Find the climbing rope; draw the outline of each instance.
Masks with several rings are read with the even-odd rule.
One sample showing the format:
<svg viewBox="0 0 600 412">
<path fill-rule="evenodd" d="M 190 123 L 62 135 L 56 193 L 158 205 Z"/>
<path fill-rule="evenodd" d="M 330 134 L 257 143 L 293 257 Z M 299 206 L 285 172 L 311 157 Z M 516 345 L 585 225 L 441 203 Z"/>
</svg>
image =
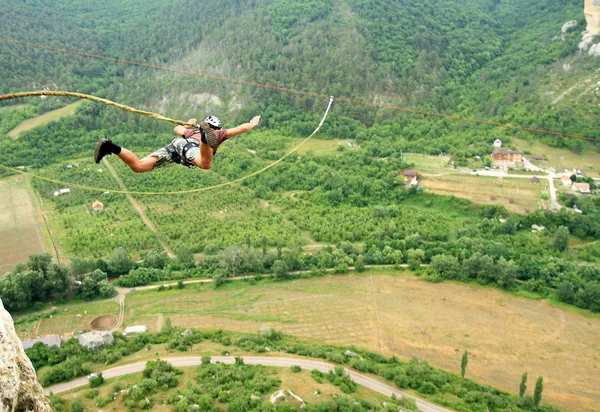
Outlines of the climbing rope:
<svg viewBox="0 0 600 412">
<path fill-rule="evenodd" d="M 168 118 L 159 114 L 141 110 L 102 98 L 90 95 L 80 93 L 63 91 L 30 91 L 28 92 L 23 92 L 0 95 L 0 101 L 36 96 L 66 96 L 89 100 L 116 107 L 123 110 L 133 113 L 180 125 L 190 125 L 189 123 L 178 120 Z"/>
<path fill-rule="evenodd" d="M 70 182 L 66 182 L 38 175 L 0 164 L 0 168 L 50 182 L 90 191 L 107 192 L 126 194 L 145 195 L 169 195 L 195 193 L 207 191 L 236 184 L 259 174 L 275 166 L 293 153 L 309 140 L 320 130 L 326 119 L 333 103 L 334 97 L 330 96 L 328 105 L 320 122 L 313 132 L 299 144 L 279 159 L 268 165 L 252 173 L 237 179 L 211 186 L 187 190 L 166 192 L 126 191 L 94 187 L 90 186 L 77 184 Z M 117 107 L 130 112 L 182 125 L 188 125 L 188 123 L 168 118 L 155 113 L 140 110 L 104 99 L 84 94 L 60 91 L 37 91 L 33 92 L 16 93 L 5 95 L 0 95 L 0 101 L 22 97 L 51 95 L 56 96 L 70 96 L 77 97 L 99 102 Z"/>
<path fill-rule="evenodd" d="M 98 59 L 161 70 L 222 81 L 269 89 L 297 94 L 306 95 L 318 98 L 329 98 L 328 95 L 301 90 L 290 88 L 231 78 L 215 75 L 203 73 L 140 62 L 119 59 L 90 53 L 67 49 L 44 45 L 0 37 L 0 42 L 22 45 L 31 47 L 93 58 Z M 382 108 L 410 113 L 478 124 L 483 124 L 496 127 L 542 134 L 571 138 L 596 142 L 600 142 L 600 139 L 586 136 L 527 127 L 523 126 L 471 118 L 404 107 L 381 103 L 376 103 L 360 100 L 341 97 L 336 97 L 336 101 L 344 101 L 350 103 Z"/>
</svg>

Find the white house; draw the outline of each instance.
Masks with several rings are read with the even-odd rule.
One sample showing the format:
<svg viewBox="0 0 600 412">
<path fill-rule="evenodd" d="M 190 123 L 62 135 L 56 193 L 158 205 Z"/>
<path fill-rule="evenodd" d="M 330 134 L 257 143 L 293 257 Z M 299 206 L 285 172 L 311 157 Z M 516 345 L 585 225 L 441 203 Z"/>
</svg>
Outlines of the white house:
<svg viewBox="0 0 600 412">
<path fill-rule="evenodd" d="M 124 332 L 124 335 L 135 334 L 141 334 L 147 332 L 147 327 L 144 325 L 140 325 L 136 326 L 131 326 L 126 328 Z"/>
<path fill-rule="evenodd" d="M 494 142 L 494 147 L 499 148 L 502 146 L 502 141 L 500 139 L 496 139 Z"/>
<path fill-rule="evenodd" d="M 572 181 L 569 176 L 565 175 L 563 175 L 561 179 L 561 181 L 562 185 L 567 187 L 571 187 L 572 183 Z"/>
</svg>

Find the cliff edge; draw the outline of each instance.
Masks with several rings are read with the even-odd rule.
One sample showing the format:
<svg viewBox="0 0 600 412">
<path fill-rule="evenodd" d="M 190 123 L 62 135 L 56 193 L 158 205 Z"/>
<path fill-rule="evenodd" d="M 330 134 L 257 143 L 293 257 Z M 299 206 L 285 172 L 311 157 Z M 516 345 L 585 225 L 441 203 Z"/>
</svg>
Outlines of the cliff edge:
<svg viewBox="0 0 600 412">
<path fill-rule="evenodd" d="M 6 311 L 0 298 L 0 411 L 4 412 L 31 411 L 37 412 L 54 411 L 49 400 L 44 394 L 43 390 L 37 379 L 36 373 L 31 362 L 24 352 L 21 342 L 16 333 L 11 315 Z"/>
</svg>

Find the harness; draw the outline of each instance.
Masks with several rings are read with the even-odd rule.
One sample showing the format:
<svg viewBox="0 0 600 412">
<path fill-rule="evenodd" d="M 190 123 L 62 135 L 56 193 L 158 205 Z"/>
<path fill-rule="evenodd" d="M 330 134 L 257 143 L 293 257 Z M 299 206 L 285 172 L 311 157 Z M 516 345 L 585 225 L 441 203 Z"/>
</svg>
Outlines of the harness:
<svg viewBox="0 0 600 412">
<path fill-rule="evenodd" d="M 196 165 L 187 159 L 187 152 L 192 148 L 198 148 L 199 146 L 198 142 L 193 139 L 186 138 L 182 136 L 188 143 L 183 147 L 181 157 L 172 143 L 165 147 L 173 162 L 192 168 L 196 168 Z M 207 122 L 202 122 L 196 125 L 198 131 L 201 135 L 201 141 L 214 149 L 218 146 L 218 139 L 214 131 Z"/>
<path fill-rule="evenodd" d="M 184 138 L 188 143 L 183 147 L 181 157 L 172 143 L 166 146 L 166 149 L 173 162 L 186 166 L 190 168 L 194 168 L 197 166 L 193 163 L 187 159 L 187 153 L 192 147 L 198 148 L 199 144 L 195 140 L 191 140 Z"/>
</svg>

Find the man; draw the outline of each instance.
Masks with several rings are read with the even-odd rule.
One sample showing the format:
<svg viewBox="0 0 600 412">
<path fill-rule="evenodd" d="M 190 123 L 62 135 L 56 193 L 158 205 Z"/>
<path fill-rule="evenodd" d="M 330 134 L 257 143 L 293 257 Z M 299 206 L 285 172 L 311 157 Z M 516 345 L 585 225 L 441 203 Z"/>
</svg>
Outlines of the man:
<svg viewBox="0 0 600 412">
<path fill-rule="evenodd" d="M 210 169 L 212 165 L 212 159 L 218 148 L 224 141 L 239 134 L 250 131 L 260 123 L 260 116 L 255 116 L 250 122 L 242 124 L 234 128 L 223 130 L 221 122 L 216 116 L 208 116 L 204 122 L 197 124 L 196 119 L 191 119 L 187 122 L 196 126 L 177 126 L 172 130 L 181 137 L 176 138 L 168 145 L 154 152 L 140 160 L 134 153 L 127 149 L 120 147 L 107 138 L 100 138 L 94 153 L 94 159 L 97 164 L 106 155 L 115 154 L 130 167 L 133 172 L 144 173 L 173 162 L 192 168 Z"/>
</svg>

